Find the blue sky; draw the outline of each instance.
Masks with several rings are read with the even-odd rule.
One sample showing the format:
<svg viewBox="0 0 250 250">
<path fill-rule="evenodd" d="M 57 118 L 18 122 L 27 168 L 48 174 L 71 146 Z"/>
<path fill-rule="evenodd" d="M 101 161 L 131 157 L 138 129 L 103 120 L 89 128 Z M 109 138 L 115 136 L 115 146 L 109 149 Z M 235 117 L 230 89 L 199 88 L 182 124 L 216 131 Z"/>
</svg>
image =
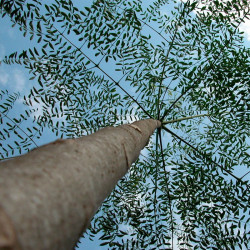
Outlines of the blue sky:
<svg viewBox="0 0 250 250">
<path fill-rule="evenodd" d="M 8 65 L 2 64 L 0 67 L 0 89 L 6 89 L 12 92 L 19 92 L 21 96 L 29 93 L 29 89 L 33 86 L 38 84 L 34 81 L 30 81 L 28 73 L 22 66 L 18 65 Z M 2 19 L 1 17 L 0 22 L 0 61 L 6 55 L 17 50 L 20 51 L 36 45 L 35 40 L 31 41 L 27 38 L 23 37 L 21 32 L 19 31 L 17 27 L 13 28 L 12 29 L 10 21 L 6 18 Z M 250 20 L 246 20 L 245 24 L 241 25 L 240 29 L 246 33 L 244 33 L 245 39 L 245 45 L 250 48 Z M 37 144 L 40 145 L 47 143 L 56 139 L 56 136 L 48 131 L 47 131 L 41 139 L 36 141 Z M 98 242 L 95 239 L 95 242 L 87 241 L 79 245 L 79 249 L 100 249 Z M 20 99 L 12 112 L 12 116 L 14 116 L 24 109 L 21 99 Z M 86 1 L 80 2 L 89 5 L 91 1 Z M 102 249 L 109 249 L 106 247 L 102 247 Z M 35 104 L 39 110 L 39 105 Z"/>
</svg>

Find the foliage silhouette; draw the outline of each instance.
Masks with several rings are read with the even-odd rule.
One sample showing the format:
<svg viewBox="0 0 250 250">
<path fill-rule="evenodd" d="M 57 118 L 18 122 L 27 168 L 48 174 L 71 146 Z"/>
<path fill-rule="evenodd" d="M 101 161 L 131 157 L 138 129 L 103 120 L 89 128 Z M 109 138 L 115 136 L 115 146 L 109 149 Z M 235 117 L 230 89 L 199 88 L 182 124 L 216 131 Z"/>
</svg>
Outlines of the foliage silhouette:
<svg viewBox="0 0 250 250">
<path fill-rule="evenodd" d="M 122 179 L 97 213 L 87 234 L 92 238 L 101 233 L 102 245 L 107 245 L 112 248 L 165 249 L 177 245 L 182 249 L 231 249 L 247 247 L 250 239 L 247 235 L 249 219 L 249 186 L 247 181 L 249 126 L 249 92 L 250 50 L 244 47 L 242 34 L 238 28 L 245 18 L 249 18 L 249 2 L 245 0 L 220 1 L 216 0 L 192 1 L 157 0 L 153 2 L 118 0 L 98 0 L 88 7 L 77 6 L 75 1 L 55 0 L 46 4 L 36 0 L 22 1 L 1 1 L 1 15 L 7 17 L 30 39 L 36 39 L 38 45 L 21 52 L 15 52 L 5 58 L 2 62 L 9 64 L 17 63 L 25 66 L 37 83 L 24 98 L 28 110 L 18 118 L 13 119 L 7 116 L 16 99 L 16 95 L 11 95 L 5 91 L 1 91 L 1 98 L 7 98 L 1 106 L 1 122 L 4 128 L 0 133 L 1 139 L 6 141 L 1 152 L 2 158 L 6 158 L 34 147 L 33 138 L 40 137 L 44 128 L 49 128 L 60 137 L 78 137 L 106 126 L 121 124 L 126 121 L 149 118 L 160 119 L 165 125 L 158 129 L 156 135 L 128 174 Z M 21 129 L 23 120 L 35 117 L 34 126 Z M 10 145 L 7 141 L 13 132 L 21 138 Z M 32 106 L 35 102 L 42 106 L 43 114 L 37 114 Z"/>
</svg>

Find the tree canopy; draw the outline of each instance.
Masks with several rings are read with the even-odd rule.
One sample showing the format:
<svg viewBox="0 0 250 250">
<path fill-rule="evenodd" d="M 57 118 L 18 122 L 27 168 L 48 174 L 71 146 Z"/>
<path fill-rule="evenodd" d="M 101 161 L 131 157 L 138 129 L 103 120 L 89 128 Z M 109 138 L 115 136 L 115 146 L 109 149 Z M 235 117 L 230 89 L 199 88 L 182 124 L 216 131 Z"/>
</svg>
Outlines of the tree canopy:
<svg viewBox="0 0 250 250">
<path fill-rule="evenodd" d="M 12 117 L 8 112 L 15 107 L 19 94 L 1 90 L 0 120 L 1 128 L 0 134 L 2 147 L 0 153 L 2 159 L 26 152 L 35 146 L 34 138 L 39 139 L 45 129 L 49 129 L 59 137 L 68 138 L 83 136 L 103 127 L 125 123 L 132 120 L 151 118 L 160 120 L 163 125 L 157 132 L 130 171 L 119 183 L 95 216 L 85 238 L 99 236 L 103 244 L 115 249 L 171 249 L 177 246 L 181 249 L 243 249 L 249 245 L 249 187 L 247 176 L 249 165 L 249 94 L 250 50 L 244 47 L 242 33 L 239 29 L 240 24 L 250 17 L 250 5 L 248 0 L 230 0 L 226 1 L 210 0 L 193 1 L 159 0 L 154 1 L 110 0 L 97 0 L 87 7 L 76 1 L 55 0 L 51 1 L 23 0 L 10 1 L 0 0 L 1 17 L 10 19 L 28 39 L 35 40 L 36 46 L 23 51 L 17 51 L 5 57 L 2 63 L 23 65 L 29 72 L 34 85 L 23 99 L 26 110 Z M 43 112 L 37 112 L 37 103 Z M 26 125 L 26 120 L 30 120 L 34 123 Z"/>
</svg>

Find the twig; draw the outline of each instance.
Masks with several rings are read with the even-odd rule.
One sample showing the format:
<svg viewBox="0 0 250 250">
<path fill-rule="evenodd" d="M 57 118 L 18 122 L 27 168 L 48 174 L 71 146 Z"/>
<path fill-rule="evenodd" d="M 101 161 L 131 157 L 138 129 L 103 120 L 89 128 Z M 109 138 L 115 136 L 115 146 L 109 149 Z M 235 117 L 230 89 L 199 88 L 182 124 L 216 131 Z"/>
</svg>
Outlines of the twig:
<svg viewBox="0 0 250 250">
<path fill-rule="evenodd" d="M 167 128 L 167 127 L 163 125 L 162 128 L 169 133 L 180 140 L 180 141 L 184 143 L 190 147 L 196 152 L 210 160 L 210 161 L 216 165 L 221 168 L 222 171 L 224 171 L 231 176 L 237 180 L 237 181 L 242 182 L 241 178 L 240 178 L 236 176 L 228 170 L 224 168 L 224 167 L 213 160 L 205 153 L 200 151 L 197 147 L 195 147 L 185 140 L 176 134 L 172 131 Z M 247 186 L 249 186 L 248 184 Z"/>
</svg>

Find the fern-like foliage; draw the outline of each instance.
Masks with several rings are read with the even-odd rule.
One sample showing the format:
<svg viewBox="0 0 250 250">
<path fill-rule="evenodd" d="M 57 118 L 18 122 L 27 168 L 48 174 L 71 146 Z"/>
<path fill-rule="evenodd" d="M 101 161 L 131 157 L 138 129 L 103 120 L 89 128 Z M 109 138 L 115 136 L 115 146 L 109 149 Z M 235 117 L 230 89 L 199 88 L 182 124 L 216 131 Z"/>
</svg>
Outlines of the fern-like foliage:
<svg viewBox="0 0 250 250">
<path fill-rule="evenodd" d="M 4 58 L 3 63 L 23 65 L 30 73 L 30 79 L 38 82 L 23 99 L 27 107 L 26 116 L 20 113 L 20 119 L 14 119 L 7 115 L 18 95 L 1 91 L 1 98 L 7 95 L 7 100 L 0 105 L 2 126 L 0 134 L 2 140 L 8 141 L 13 133 L 20 138 L 14 142 L 21 153 L 37 134 L 42 134 L 43 128 L 49 128 L 59 136 L 69 138 L 82 136 L 103 127 L 146 118 L 158 119 L 164 122 L 188 117 L 165 125 L 159 130 L 128 174 L 121 180 L 95 216 L 90 227 L 85 236 L 94 239 L 98 236 L 102 243 L 113 249 L 171 249 L 177 246 L 181 249 L 243 249 L 249 245 L 249 237 L 246 233 L 249 229 L 249 186 L 246 173 L 249 166 L 249 92 L 250 50 L 244 47 L 242 34 L 238 28 L 245 18 L 250 18 L 249 0 L 232 0 L 224 1 L 212 0 L 192 1 L 158 0 L 154 1 L 110 0 L 96 0 L 89 6 L 72 1 L 56 0 L 50 2 L 30 0 L 24 1 L 4 1 L 0 0 L 1 17 L 12 19 L 13 25 L 17 25 L 24 36 L 37 41 L 37 46 L 23 51 L 17 51 Z M 15 148 L 7 143 L 0 153 L 3 159 L 15 153 Z M 26 129 L 22 128 L 22 120 L 34 118 L 34 127 Z M 41 104 L 43 112 L 38 115 L 31 115 L 35 103 Z"/>
</svg>

